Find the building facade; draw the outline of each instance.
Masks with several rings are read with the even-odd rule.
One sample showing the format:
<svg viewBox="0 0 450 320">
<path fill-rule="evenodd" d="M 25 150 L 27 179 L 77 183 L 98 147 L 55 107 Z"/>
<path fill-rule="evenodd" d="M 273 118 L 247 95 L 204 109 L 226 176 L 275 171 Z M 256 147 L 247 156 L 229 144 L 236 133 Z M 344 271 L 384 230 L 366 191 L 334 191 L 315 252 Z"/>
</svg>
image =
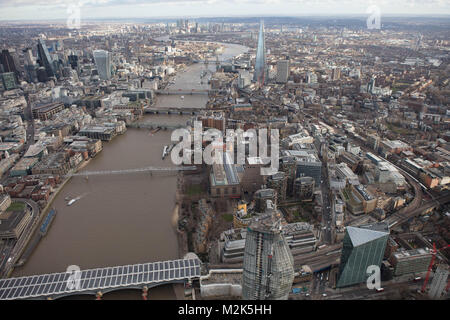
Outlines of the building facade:
<svg viewBox="0 0 450 320">
<path fill-rule="evenodd" d="M 337 283 L 336 287 L 341 288 L 365 282 L 368 279 L 367 268 L 372 265 L 380 267 L 384 254 L 386 245 L 389 235 L 389 228 L 387 223 L 379 223 L 375 224 L 355 227 L 347 226 L 344 238 Z"/>
<path fill-rule="evenodd" d="M 281 224 L 279 218 L 269 209 L 266 214 L 255 219 L 248 228 L 245 245 L 243 268 L 242 291 L 243 300 L 287 300 L 294 278 L 293 258 L 285 239 L 281 232 Z"/>
</svg>

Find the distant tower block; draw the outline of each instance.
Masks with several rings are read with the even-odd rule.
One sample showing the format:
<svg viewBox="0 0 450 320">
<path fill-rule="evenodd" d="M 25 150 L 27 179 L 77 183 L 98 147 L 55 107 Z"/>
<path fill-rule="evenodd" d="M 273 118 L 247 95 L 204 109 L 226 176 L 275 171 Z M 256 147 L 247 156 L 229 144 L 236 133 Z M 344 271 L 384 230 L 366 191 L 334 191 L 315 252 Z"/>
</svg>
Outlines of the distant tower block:
<svg viewBox="0 0 450 320">
<path fill-rule="evenodd" d="M 275 213 L 273 204 L 269 201 L 268 208 L 265 214 L 254 219 L 247 230 L 244 255 L 243 269 L 242 292 L 243 299 L 248 300 L 287 300 L 294 278 L 293 258 L 288 245 L 284 237 L 281 232 L 281 222 L 280 217 Z"/>
<path fill-rule="evenodd" d="M 429 297 L 432 299 L 439 299 L 441 298 L 444 291 L 446 289 L 448 276 L 449 273 L 448 266 L 443 264 L 439 264 L 437 268 L 432 281 L 429 293 Z"/>
</svg>

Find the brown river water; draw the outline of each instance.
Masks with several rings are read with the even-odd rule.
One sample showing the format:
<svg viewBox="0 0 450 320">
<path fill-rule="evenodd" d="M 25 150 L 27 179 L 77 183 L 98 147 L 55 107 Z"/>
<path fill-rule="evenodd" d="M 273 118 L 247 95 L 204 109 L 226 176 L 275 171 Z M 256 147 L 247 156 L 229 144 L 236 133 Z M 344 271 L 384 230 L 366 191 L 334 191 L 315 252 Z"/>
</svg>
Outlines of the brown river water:
<svg viewBox="0 0 450 320">
<path fill-rule="evenodd" d="M 91 176 L 87 180 L 82 177 L 73 177 L 56 197 L 53 203 L 58 212 L 47 234 L 41 241 L 24 266 L 14 270 L 13 277 L 66 271 L 68 265 L 76 265 L 84 269 L 178 259 L 178 248 L 173 216 L 174 212 L 177 177 L 173 175 L 152 175 L 148 173 L 134 174 Z M 103 150 L 82 171 L 97 171 L 139 168 L 151 166 L 164 167 L 173 166 L 169 157 L 162 161 L 162 151 L 164 146 L 170 143 L 171 131 L 161 131 L 153 135 L 147 129 L 129 129 L 126 133 L 103 145 Z M 208 84 L 200 84 L 200 74 L 206 68 L 202 63 L 187 67 L 183 72 L 178 74 L 171 89 L 208 89 Z M 182 99 L 178 96 L 159 96 L 155 107 L 165 108 L 170 107 L 203 108 L 207 101 L 207 96 L 193 95 Z M 172 115 L 146 115 L 143 121 L 166 123 L 186 123 L 191 117 Z M 149 298 L 162 299 L 176 299 L 172 285 L 154 288 L 149 291 Z M 140 291 L 125 290 L 105 295 L 104 299 L 140 299 Z M 245 47 L 228 44 L 222 58 L 229 58 L 245 51 Z M 66 198 L 82 197 L 71 206 L 67 206 Z M 210 65 L 210 70 L 216 66 Z"/>
</svg>

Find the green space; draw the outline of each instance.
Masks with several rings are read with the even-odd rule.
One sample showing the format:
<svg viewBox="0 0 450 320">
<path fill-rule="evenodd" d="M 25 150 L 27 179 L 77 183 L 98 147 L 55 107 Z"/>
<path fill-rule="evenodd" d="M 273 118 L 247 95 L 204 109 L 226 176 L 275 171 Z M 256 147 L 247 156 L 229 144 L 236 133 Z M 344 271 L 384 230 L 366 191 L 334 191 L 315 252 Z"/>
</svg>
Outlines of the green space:
<svg viewBox="0 0 450 320">
<path fill-rule="evenodd" d="M 231 214 L 223 214 L 222 217 L 226 222 L 232 222 L 233 220 L 233 215 Z"/>
<path fill-rule="evenodd" d="M 305 217 L 302 216 L 300 211 L 295 211 L 293 212 L 294 220 L 293 218 L 294 222 L 293 220 L 294 224 L 296 222 L 309 222 L 309 220 Z"/>
<path fill-rule="evenodd" d="M 8 207 L 6 211 L 23 211 L 25 208 L 25 203 L 19 202 L 12 202 L 10 206 Z"/>
<path fill-rule="evenodd" d="M 203 191 L 202 185 L 191 185 L 187 187 L 186 193 L 189 197 L 190 196 L 198 195 L 204 192 Z"/>
<path fill-rule="evenodd" d="M 387 128 L 391 131 L 398 134 L 405 135 L 411 134 L 410 130 L 397 126 L 391 123 L 387 123 Z"/>
</svg>

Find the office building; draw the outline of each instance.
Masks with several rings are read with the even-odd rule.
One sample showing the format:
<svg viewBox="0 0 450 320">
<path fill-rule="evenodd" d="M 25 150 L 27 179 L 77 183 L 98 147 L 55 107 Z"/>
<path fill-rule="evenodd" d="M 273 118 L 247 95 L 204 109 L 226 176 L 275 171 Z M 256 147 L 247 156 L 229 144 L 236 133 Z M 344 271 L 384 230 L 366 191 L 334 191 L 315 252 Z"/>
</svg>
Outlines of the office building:
<svg viewBox="0 0 450 320">
<path fill-rule="evenodd" d="M 432 257 L 432 253 L 422 248 L 416 249 L 404 251 L 396 252 L 391 255 L 390 262 L 393 267 L 394 265 L 394 275 L 398 276 L 402 275 L 407 274 L 419 273 L 427 271 Z"/>
<path fill-rule="evenodd" d="M 68 61 L 72 69 L 76 70 L 78 67 L 78 56 L 73 54 L 68 56 Z"/>
<path fill-rule="evenodd" d="M 50 55 L 47 47 L 44 40 L 40 39 L 38 41 L 38 45 L 37 49 L 38 53 L 39 65 L 44 68 L 45 68 L 46 73 L 48 78 L 54 77 L 56 76 L 56 72 L 55 72 L 53 60 Z"/>
<path fill-rule="evenodd" d="M 315 180 L 311 177 L 300 177 L 302 178 L 297 178 L 294 182 L 294 198 L 304 201 L 307 200 L 312 200 L 314 193 L 315 184 Z"/>
<path fill-rule="evenodd" d="M 255 205 L 255 211 L 258 213 L 263 213 L 266 211 L 267 207 L 267 203 L 268 199 L 270 201 L 275 205 L 277 204 L 277 194 L 276 190 L 272 189 L 262 189 L 257 191 L 256 191 L 254 195 Z"/>
<path fill-rule="evenodd" d="M 277 83 L 287 83 L 289 76 L 289 60 L 282 60 L 277 62 Z"/>
<path fill-rule="evenodd" d="M 386 245 L 389 235 L 389 229 L 388 224 L 383 222 L 375 224 L 353 227 L 347 227 L 345 233 L 338 275 L 337 287 L 340 288 L 366 282 L 368 277 L 367 268 L 372 265 L 380 267 L 384 254 Z"/>
<path fill-rule="evenodd" d="M 315 154 L 308 154 L 308 155 L 297 157 L 297 167 L 296 176 L 297 178 L 306 176 L 314 178 L 316 186 L 321 186 L 322 163 Z"/>
<path fill-rule="evenodd" d="M 287 184 L 287 177 L 285 173 L 283 172 L 277 172 L 277 173 L 271 176 L 267 179 L 267 184 L 268 188 L 270 188 L 276 190 L 277 194 L 277 198 L 279 202 L 286 200 Z"/>
<path fill-rule="evenodd" d="M 265 40 L 264 29 L 264 23 L 265 22 L 261 21 L 260 26 L 258 41 L 256 57 L 255 66 L 254 81 L 258 83 L 260 87 L 262 87 L 267 77 L 266 54 Z"/>
<path fill-rule="evenodd" d="M 108 51 L 102 50 L 95 50 L 93 54 L 95 62 L 98 72 L 99 75 L 102 80 L 107 80 L 111 79 L 111 55 Z"/>
<path fill-rule="evenodd" d="M 14 59 L 9 51 L 9 50 L 4 49 L 0 54 L 0 63 L 3 67 L 3 72 L 9 73 L 10 72 L 17 74 L 17 67 L 15 63 Z"/>
<path fill-rule="evenodd" d="M 254 219 L 248 228 L 245 243 L 244 259 L 243 264 L 242 295 L 244 300 L 287 300 L 294 278 L 293 258 L 285 238 L 282 232 L 280 215 L 275 213 L 273 204 L 268 203 L 268 209 L 265 214 Z"/>
<path fill-rule="evenodd" d="M 339 80 L 341 75 L 341 70 L 338 68 L 333 68 L 331 74 L 331 80 L 334 81 Z"/>
<path fill-rule="evenodd" d="M 34 65 L 35 63 L 31 48 L 25 48 L 23 51 L 25 61 L 25 65 Z"/>
<path fill-rule="evenodd" d="M 241 194 L 241 188 L 239 175 L 237 169 L 242 167 L 237 165 L 232 164 L 232 161 L 229 153 L 224 151 L 223 156 L 223 164 L 213 164 L 210 174 L 210 193 L 211 197 L 218 198 L 240 198 Z"/>
<path fill-rule="evenodd" d="M 293 193 L 293 189 L 294 181 L 295 180 L 297 167 L 295 157 L 291 157 L 287 156 L 289 157 L 284 157 L 280 158 L 280 170 L 286 174 L 287 178 L 287 189 L 286 191 L 287 197 L 291 197 Z"/>
<path fill-rule="evenodd" d="M 35 107 L 32 110 L 33 118 L 35 119 L 39 119 L 43 121 L 49 120 L 50 119 L 56 114 L 64 109 L 64 104 L 60 103 L 49 103 L 51 104 L 47 104 Z"/>
<path fill-rule="evenodd" d="M 8 72 L 4 73 L 1 73 L 0 75 L 0 79 L 2 83 L 5 90 L 12 90 L 18 88 L 18 86 L 16 80 L 16 76 L 14 72 Z"/>
</svg>

